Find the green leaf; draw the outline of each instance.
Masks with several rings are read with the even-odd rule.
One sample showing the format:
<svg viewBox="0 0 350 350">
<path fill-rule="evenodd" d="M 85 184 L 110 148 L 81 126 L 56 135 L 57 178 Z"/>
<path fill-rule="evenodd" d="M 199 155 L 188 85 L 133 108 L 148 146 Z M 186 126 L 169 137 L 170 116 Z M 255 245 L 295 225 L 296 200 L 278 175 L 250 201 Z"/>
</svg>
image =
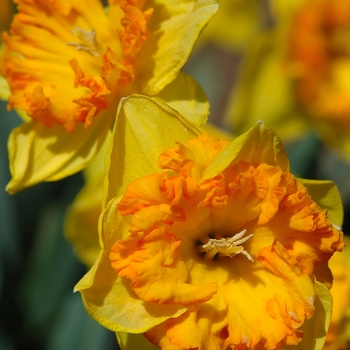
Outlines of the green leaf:
<svg viewBox="0 0 350 350">
<path fill-rule="evenodd" d="M 87 313 L 82 303 L 80 295 L 71 293 L 71 295 L 67 295 L 60 303 L 60 310 L 53 325 L 48 343 L 47 350 L 60 350 L 64 349 L 85 350 L 102 350 L 115 349 L 116 341 L 114 333 L 107 330 L 92 319 Z"/>
</svg>

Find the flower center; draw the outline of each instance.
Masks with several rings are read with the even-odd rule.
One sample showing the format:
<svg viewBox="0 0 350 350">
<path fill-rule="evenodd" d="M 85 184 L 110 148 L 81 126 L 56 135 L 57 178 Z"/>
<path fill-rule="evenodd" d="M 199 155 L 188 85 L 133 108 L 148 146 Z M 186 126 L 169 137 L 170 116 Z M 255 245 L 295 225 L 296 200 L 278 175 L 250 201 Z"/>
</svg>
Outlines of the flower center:
<svg viewBox="0 0 350 350">
<path fill-rule="evenodd" d="M 221 256 L 231 258 L 239 254 L 245 255 L 249 261 L 254 262 L 253 257 L 246 251 L 242 245 L 245 242 L 249 239 L 254 236 L 254 234 L 250 234 L 244 237 L 246 233 L 246 229 L 245 229 L 231 237 L 221 238 L 222 239 L 210 238 L 207 243 L 202 245 L 200 249 L 200 255 L 204 256 L 210 259 L 215 260 Z M 202 244 L 202 242 L 199 243 Z"/>
<path fill-rule="evenodd" d="M 67 42 L 67 45 L 75 46 L 77 51 L 85 51 L 89 53 L 94 56 L 99 56 L 100 52 L 96 38 L 95 30 L 93 29 L 92 28 L 89 32 L 77 26 L 71 32 L 78 38 L 80 42 Z"/>
<path fill-rule="evenodd" d="M 77 3 L 63 5 L 58 1 L 50 1 L 46 3 L 41 1 L 20 1 L 19 12 L 14 18 L 10 32 L 3 35 L 4 50 L 1 56 L 1 74 L 8 80 L 11 91 L 8 108 L 18 108 L 24 111 L 34 120 L 51 129 L 57 122 L 68 132 L 74 132 L 80 122 L 87 129 L 99 114 L 102 118 L 113 119 L 121 96 L 130 95 L 134 88 L 123 89 L 136 78 L 137 55 L 150 34 L 147 27 L 152 14 L 153 8 L 143 10 L 144 1 L 127 0 L 109 1 L 108 12 L 101 1 L 89 1 L 89 9 L 83 8 Z M 21 28 L 30 28 L 24 32 Z"/>
</svg>

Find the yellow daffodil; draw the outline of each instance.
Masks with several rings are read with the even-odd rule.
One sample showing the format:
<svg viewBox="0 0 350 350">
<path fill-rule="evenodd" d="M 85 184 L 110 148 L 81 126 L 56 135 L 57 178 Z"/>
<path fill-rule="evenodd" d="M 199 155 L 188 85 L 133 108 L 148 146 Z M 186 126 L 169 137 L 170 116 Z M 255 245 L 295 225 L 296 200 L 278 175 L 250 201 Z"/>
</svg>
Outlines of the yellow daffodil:
<svg viewBox="0 0 350 350">
<path fill-rule="evenodd" d="M 54 181 L 67 176 L 84 168 L 99 150 L 113 124 L 117 106 L 121 97 L 137 92 L 161 98 L 180 110 L 190 110 L 193 118 L 199 123 L 206 119 L 208 112 L 208 104 L 202 90 L 190 77 L 178 72 L 186 60 L 199 33 L 208 20 L 216 11 L 218 6 L 215 0 L 166 1 L 162 0 L 110 0 L 106 9 L 99 0 L 69 1 L 17 0 L 18 12 L 15 16 L 9 33 L 5 33 L 2 38 L 4 45 L 0 63 L 1 73 L 7 80 L 11 91 L 8 107 L 24 111 L 32 120 L 13 130 L 9 140 L 9 155 L 12 178 L 6 190 L 12 193 L 42 181 Z"/>
<path fill-rule="evenodd" d="M 311 127 L 316 130 L 327 144 L 336 149 L 345 159 L 350 160 L 350 86 L 349 82 L 350 72 L 350 58 L 348 46 L 350 19 L 350 3 L 346 0 L 307 0 L 287 1 L 271 0 L 270 4 L 274 15 L 275 27 L 257 38 L 248 55 L 238 88 L 233 92 L 231 102 L 226 116 L 227 124 L 239 131 L 245 130 L 260 118 L 270 125 L 286 141 L 300 136 Z"/>
<path fill-rule="evenodd" d="M 329 331 L 327 335 L 326 342 L 323 350 L 345 350 L 349 348 L 350 334 L 350 245 L 349 247 L 350 241 L 349 237 L 343 236 L 346 243 L 343 254 L 336 254 L 330 259 L 329 266 L 333 275 L 333 284 L 331 289 L 331 293 L 333 298 L 333 311 L 330 324 Z"/>
<path fill-rule="evenodd" d="M 99 323 L 115 332 L 144 333 L 148 340 L 162 349 L 290 349 L 322 349 L 331 310 L 331 297 L 325 285 L 331 284 L 331 275 L 326 263 L 332 254 L 343 247 L 342 232 L 335 228 L 342 223 L 342 208 L 339 194 L 332 183 L 325 181 L 298 180 L 290 173 L 288 158 L 279 139 L 271 129 L 260 123 L 233 141 L 220 139 L 208 134 L 161 101 L 142 96 L 132 96 L 123 100 L 119 108 L 111 142 L 107 152 L 102 214 L 99 221 L 101 252 L 94 266 L 75 287 L 81 293 L 87 310 Z M 126 349 L 134 343 L 126 341 L 123 333 L 119 337 Z"/>
</svg>

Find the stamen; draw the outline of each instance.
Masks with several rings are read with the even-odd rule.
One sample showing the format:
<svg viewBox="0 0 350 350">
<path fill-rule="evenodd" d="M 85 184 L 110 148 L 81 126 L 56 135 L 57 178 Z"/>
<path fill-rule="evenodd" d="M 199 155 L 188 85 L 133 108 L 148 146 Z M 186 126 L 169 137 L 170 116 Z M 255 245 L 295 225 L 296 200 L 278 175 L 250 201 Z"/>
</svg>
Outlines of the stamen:
<svg viewBox="0 0 350 350">
<path fill-rule="evenodd" d="M 204 244 L 202 247 L 206 253 L 206 256 L 213 258 L 219 253 L 224 256 L 232 257 L 238 254 L 242 254 L 247 257 L 248 260 L 254 262 L 253 257 L 240 245 L 245 242 L 255 234 L 250 234 L 245 237 L 246 229 L 245 229 L 231 237 L 219 239 L 211 238 L 209 239 L 208 243 Z"/>
<path fill-rule="evenodd" d="M 98 56 L 100 54 L 97 41 L 96 40 L 96 36 L 94 28 L 89 31 L 87 31 L 77 26 L 72 31 L 75 36 L 79 39 L 81 43 L 71 42 L 67 42 L 67 45 L 75 46 L 77 51 L 81 50 L 89 52 L 90 54 L 94 56 Z"/>
</svg>

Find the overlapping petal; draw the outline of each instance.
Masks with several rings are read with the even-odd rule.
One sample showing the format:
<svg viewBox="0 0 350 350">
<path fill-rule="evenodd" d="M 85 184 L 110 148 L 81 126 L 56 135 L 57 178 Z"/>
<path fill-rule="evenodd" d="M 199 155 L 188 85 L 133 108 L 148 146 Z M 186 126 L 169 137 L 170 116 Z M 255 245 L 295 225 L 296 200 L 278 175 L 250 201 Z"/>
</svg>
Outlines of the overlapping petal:
<svg viewBox="0 0 350 350">
<path fill-rule="evenodd" d="M 112 330 L 133 333 L 145 332 L 149 340 L 164 349 L 203 349 L 242 348 L 280 349 L 287 345 L 297 348 L 320 349 L 323 344 L 329 318 L 329 293 L 315 282 L 316 266 L 325 265 L 334 252 L 343 248 L 342 234 L 327 219 L 326 210 L 314 202 L 306 187 L 290 174 L 288 160 L 280 141 L 268 127 L 258 123 L 252 130 L 231 142 L 206 135 L 202 131 L 162 103 L 145 97 L 134 96 L 122 101 L 108 154 L 103 211 L 100 221 L 102 251 L 95 265 L 75 288 L 81 292 L 88 312 L 100 323 Z M 142 110 L 150 124 L 131 117 Z M 303 334 L 303 327 L 307 327 L 315 337 L 309 338 Z M 124 162 L 125 158 L 137 160 L 137 165 Z M 124 172 L 117 171 L 119 164 L 125 165 Z M 337 207 L 340 200 L 335 194 L 333 199 Z M 159 123 L 159 114 L 166 123 Z M 318 317 L 314 321 L 315 307 Z"/>
</svg>

